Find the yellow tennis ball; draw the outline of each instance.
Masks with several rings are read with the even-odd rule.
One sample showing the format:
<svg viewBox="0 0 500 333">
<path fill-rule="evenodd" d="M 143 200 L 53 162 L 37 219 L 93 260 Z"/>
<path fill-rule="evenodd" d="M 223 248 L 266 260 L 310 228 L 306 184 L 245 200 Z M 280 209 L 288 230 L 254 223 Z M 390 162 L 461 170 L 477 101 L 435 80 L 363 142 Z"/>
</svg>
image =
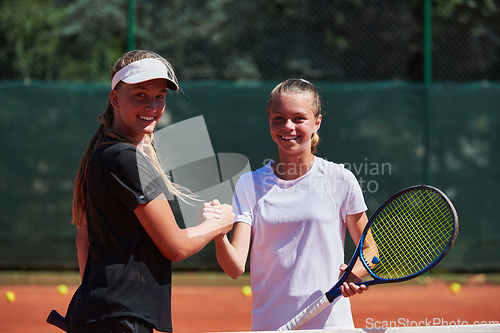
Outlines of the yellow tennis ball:
<svg viewBox="0 0 500 333">
<path fill-rule="evenodd" d="M 242 292 L 244 296 L 250 297 L 252 295 L 252 291 L 250 286 L 246 285 L 242 287 Z"/>
<path fill-rule="evenodd" d="M 450 287 L 452 292 L 456 294 L 456 293 L 460 292 L 461 288 L 461 285 L 459 283 L 455 282 L 453 283 L 452 283 Z"/>
<path fill-rule="evenodd" d="M 58 285 L 57 288 L 58 292 L 62 295 L 66 295 L 68 292 L 68 287 L 66 285 L 62 284 Z"/>
<path fill-rule="evenodd" d="M 8 301 L 10 302 L 14 302 L 16 298 L 16 295 L 11 291 L 7 291 L 5 295 Z"/>
</svg>

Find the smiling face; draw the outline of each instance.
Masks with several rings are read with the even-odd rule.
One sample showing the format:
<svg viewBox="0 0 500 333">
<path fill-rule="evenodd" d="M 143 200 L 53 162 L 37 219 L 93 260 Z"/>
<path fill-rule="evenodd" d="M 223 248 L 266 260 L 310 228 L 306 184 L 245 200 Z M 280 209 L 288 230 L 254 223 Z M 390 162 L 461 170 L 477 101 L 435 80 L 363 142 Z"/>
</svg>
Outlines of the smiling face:
<svg viewBox="0 0 500 333">
<path fill-rule="evenodd" d="M 167 81 L 164 79 L 155 79 L 135 84 L 128 84 L 121 82 L 118 87 L 110 92 L 110 101 L 114 108 L 114 119 L 112 129 L 128 136 L 135 138 L 138 142 L 142 142 L 145 135 L 152 134 L 156 125 L 164 113 L 165 107 L 165 98 L 167 90 Z"/>
<path fill-rule="evenodd" d="M 311 139 L 313 134 L 319 129 L 321 122 L 321 115 L 316 116 L 313 111 L 309 94 L 305 93 L 284 93 L 273 96 L 270 102 L 268 110 L 271 136 L 278 145 L 280 155 L 280 159 L 287 157 L 293 157 L 305 154 L 312 155 L 311 148 Z"/>
</svg>

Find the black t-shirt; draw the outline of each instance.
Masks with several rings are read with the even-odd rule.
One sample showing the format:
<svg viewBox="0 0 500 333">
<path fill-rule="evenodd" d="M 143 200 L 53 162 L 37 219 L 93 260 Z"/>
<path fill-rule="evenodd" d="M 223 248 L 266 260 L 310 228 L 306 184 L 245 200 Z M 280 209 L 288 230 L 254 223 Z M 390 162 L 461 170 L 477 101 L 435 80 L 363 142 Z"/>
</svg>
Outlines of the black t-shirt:
<svg viewBox="0 0 500 333">
<path fill-rule="evenodd" d="M 73 297 L 68 309 L 66 321 L 70 327 L 116 316 L 135 316 L 150 322 L 159 331 L 172 331 L 171 316 L 171 262 L 162 255 L 142 226 L 133 211 L 140 204 L 145 204 L 163 193 L 169 201 L 173 199 L 163 180 L 148 158 L 130 144 L 113 141 L 108 137 L 101 147 L 94 152 L 89 165 L 87 183 L 87 226 L 90 247 L 82 283 Z"/>
</svg>

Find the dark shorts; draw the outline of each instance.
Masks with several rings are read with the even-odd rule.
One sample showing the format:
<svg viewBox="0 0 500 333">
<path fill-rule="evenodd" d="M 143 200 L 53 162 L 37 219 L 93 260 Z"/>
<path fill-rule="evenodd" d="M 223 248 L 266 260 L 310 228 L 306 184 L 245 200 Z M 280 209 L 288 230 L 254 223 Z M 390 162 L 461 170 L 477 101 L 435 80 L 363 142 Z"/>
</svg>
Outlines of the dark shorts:
<svg viewBox="0 0 500 333">
<path fill-rule="evenodd" d="M 70 329 L 68 333 L 153 333 L 153 325 L 146 321 L 142 319 L 136 317 L 128 316 L 119 316 L 121 317 L 116 317 L 102 320 L 83 325 L 75 326 Z"/>
</svg>

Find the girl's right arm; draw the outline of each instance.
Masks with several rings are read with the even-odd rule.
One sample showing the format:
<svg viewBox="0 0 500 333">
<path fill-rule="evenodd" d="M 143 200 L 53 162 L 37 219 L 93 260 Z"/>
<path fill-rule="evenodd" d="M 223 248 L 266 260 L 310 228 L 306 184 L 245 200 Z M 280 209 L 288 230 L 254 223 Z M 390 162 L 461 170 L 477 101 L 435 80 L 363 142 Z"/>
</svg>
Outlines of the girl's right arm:
<svg viewBox="0 0 500 333">
<path fill-rule="evenodd" d="M 236 280 L 240 275 L 244 273 L 250 245 L 251 235 L 251 227 L 249 224 L 242 222 L 236 222 L 231 233 L 231 242 L 226 235 L 220 236 L 215 238 L 216 252 L 217 259 L 221 267 L 227 275 Z"/>
<path fill-rule="evenodd" d="M 145 204 L 138 205 L 134 211 L 140 222 L 146 231 L 160 251 L 165 257 L 175 262 L 182 260 L 198 252 L 213 239 L 217 236 L 222 236 L 231 230 L 234 222 L 234 214 L 230 205 L 221 205 L 220 208 L 221 213 L 219 218 L 214 217 L 195 227 L 185 229 L 181 229 L 177 224 L 169 203 L 163 193 L 158 197 Z"/>
</svg>

